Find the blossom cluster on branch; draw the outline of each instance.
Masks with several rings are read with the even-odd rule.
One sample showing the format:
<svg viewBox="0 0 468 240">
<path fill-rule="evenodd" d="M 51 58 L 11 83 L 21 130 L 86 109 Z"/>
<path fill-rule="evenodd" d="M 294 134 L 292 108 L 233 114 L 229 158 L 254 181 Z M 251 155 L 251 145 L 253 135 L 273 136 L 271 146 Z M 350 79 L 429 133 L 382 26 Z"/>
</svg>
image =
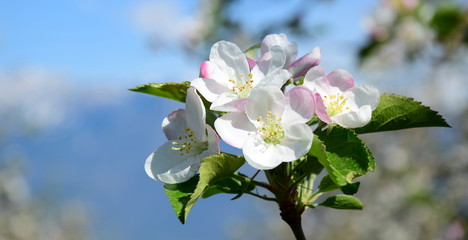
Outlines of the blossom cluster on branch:
<svg viewBox="0 0 468 240">
<path fill-rule="evenodd" d="M 184 223 L 190 211 L 199 198 L 206 198 L 220 193 L 235 194 L 234 200 L 245 194 L 278 203 L 282 220 L 289 224 L 297 239 L 305 239 L 301 225 L 301 215 L 305 209 L 312 209 L 320 206 L 338 209 L 363 209 L 363 203 L 353 195 L 358 191 L 360 183 L 354 180 L 375 169 L 375 160 L 371 151 L 360 138 L 358 134 L 389 131 L 419 127 L 450 127 L 438 113 L 411 98 L 387 93 L 382 94 L 375 88 L 366 84 L 355 85 L 353 76 L 342 68 L 327 74 L 319 65 L 321 58 L 320 48 L 316 47 L 302 57 L 297 58 L 298 47 L 283 34 L 272 34 L 266 36 L 261 43 L 243 51 L 233 43 L 221 40 L 213 45 L 208 60 L 201 64 L 199 77 L 180 83 L 154 83 L 138 86 L 132 90 L 186 103 L 184 109 L 178 109 L 169 114 L 162 122 L 162 129 L 168 140 L 154 151 L 146 160 L 145 171 L 151 178 L 165 183 L 164 189 L 179 220 Z M 220 148 L 220 139 L 243 152 L 241 156 L 223 152 Z M 246 163 L 258 171 L 250 178 L 237 170 Z M 332 195 L 322 201 L 322 194 L 341 190 L 342 194 Z M 260 171 L 264 173 L 266 181 L 255 180 Z"/>
<path fill-rule="evenodd" d="M 355 86 L 353 77 L 345 70 L 340 69 L 325 75 L 323 69 L 318 65 L 320 61 L 320 51 L 318 47 L 296 60 L 298 50 L 296 44 L 289 41 L 285 34 L 272 34 L 265 37 L 260 46 L 258 60 L 251 59 L 234 43 L 222 41 L 215 43 L 211 50 L 209 61 L 203 62 L 200 68 L 200 77 L 193 80 L 187 92 L 186 109 L 177 109 L 164 119 L 162 127 L 169 141 L 161 146 L 146 160 L 146 172 L 152 178 L 168 183 L 177 183 L 186 181 L 195 175 L 203 158 L 211 154 L 219 153 L 219 142 L 216 134 L 210 126 L 205 124 L 205 109 L 197 91 L 210 103 L 210 110 L 220 112 L 219 117 L 214 123 L 217 134 L 229 145 L 241 149 L 247 162 L 255 168 L 262 170 L 273 169 L 283 162 L 291 162 L 305 155 L 310 149 L 313 139 L 312 129 L 307 123 L 316 115 L 323 123 L 340 125 L 347 128 L 355 128 L 364 126 L 370 121 L 372 112 L 379 103 L 379 91 L 370 85 Z M 292 88 L 286 87 L 289 83 L 293 84 Z"/>
</svg>

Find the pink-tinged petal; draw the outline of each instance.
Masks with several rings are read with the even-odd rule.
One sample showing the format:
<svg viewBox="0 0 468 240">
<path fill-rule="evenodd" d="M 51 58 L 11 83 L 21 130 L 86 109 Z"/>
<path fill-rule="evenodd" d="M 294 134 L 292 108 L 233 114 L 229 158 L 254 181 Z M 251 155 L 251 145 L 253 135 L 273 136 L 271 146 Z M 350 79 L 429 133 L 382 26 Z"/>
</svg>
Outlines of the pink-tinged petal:
<svg viewBox="0 0 468 240">
<path fill-rule="evenodd" d="M 195 87 L 191 87 L 187 89 L 186 104 L 186 113 L 187 125 L 194 133 L 196 138 L 202 142 L 206 141 L 205 122 L 206 116 L 206 112 L 205 108 L 201 99 L 196 92 Z"/>
<path fill-rule="evenodd" d="M 332 120 L 328 115 L 326 111 L 326 108 L 320 94 L 318 93 L 314 93 L 315 103 L 315 113 L 316 113 L 318 118 L 322 121 L 329 124 L 332 124 Z"/>
<path fill-rule="evenodd" d="M 367 85 L 363 84 L 363 85 L 352 87 L 349 91 L 353 93 L 354 95 L 354 100 L 357 106 L 371 105 L 370 106 L 373 111 L 378 106 L 380 99 L 380 94 L 378 90 L 374 87 Z"/>
<path fill-rule="evenodd" d="M 274 45 L 270 50 L 270 51 L 263 54 L 258 62 L 259 70 L 265 75 L 267 75 L 273 71 L 280 68 L 284 68 L 286 60 L 286 56 L 283 50 L 280 46 Z"/>
<path fill-rule="evenodd" d="M 229 88 L 220 84 L 216 81 L 212 79 L 204 78 L 196 78 L 198 79 L 194 79 L 191 83 L 191 86 L 195 87 L 201 94 L 207 100 L 211 102 L 212 102 L 221 94 L 230 90 Z"/>
<path fill-rule="evenodd" d="M 296 86 L 285 93 L 285 99 L 286 103 L 282 118 L 282 122 L 286 124 L 301 123 L 306 123 L 312 118 L 315 113 L 315 99 L 313 93 L 307 88 L 303 86 Z"/>
<path fill-rule="evenodd" d="M 342 69 L 338 69 L 328 74 L 326 78 L 328 79 L 330 85 L 334 87 L 338 87 L 343 92 L 354 86 L 354 80 L 352 76 L 347 71 Z"/>
<path fill-rule="evenodd" d="M 281 47 L 284 52 L 286 57 L 286 61 L 284 65 L 285 66 L 289 66 L 290 62 L 291 64 L 297 56 L 297 44 L 288 40 L 286 35 L 284 34 L 272 34 L 265 36 L 266 37 L 262 40 L 261 47 L 261 55 L 265 54 L 265 53 L 270 51 L 272 47 L 276 45 L 280 47 Z"/>
<path fill-rule="evenodd" d="M 214 68 L 211 62 L 209 61 L 204 61 L 200 66 L 200 75 L 199 73 L 200 78 L 212 78 L 212 74 L 214 70 Z"/>
<path fill-rule="evenodd" d="M 238 99 L 238 95 L 234 93 L 226 92 L 218 96 L 213 102 L 210 108 L 211 110 L 227 112 L 244 111 L 245 111 L 245 104 L 246 100 L 244 99 Z"/>
<path fill-rule="evenodd" d="M 304 78 L 304 82 L 303 85 L 306 86 L 313 91 L 318 86 L 320 82 L 322 82 L 326 80 L 323 68 L 319 66 L 315 66 L 310 69 L 309 70 L 306 74 Z"/>
<path fill-rule="evenodd" d="M 290 72 L 284 69 L 277 69 L 271 72 L 260 81 L 256 84 L 255 83 L 254 88 L 261 88 L 267 86 L 274 86 L 278 88 L 280 88 L 289 80 L 291 76 Z"/>
<path fill-rule="evenodd" d="M 337 115 L 333 117 L 332 118 L 333 121 L 342 126 L 346 128 L 355 128 L 362 127 L 368 124 L 371 118 L 372 111 L 369 105 L 366 105 L 361 107 L 358 111 L 355 111 L 343 114 Z"/>
<path fill-rule="evenodd" d="M 249 66 L 249 70 L 251 70 L 257 65 L 257 61 L 254 60 L 247 57 L 246 58 Z"/>
<path fill-rule="evenodd" d="M 238 148 L 242 148 L 249 134 L 249 133 L 257 131 L 256 127 L 250 122 L 245 113 L 239 112 L 233 112 L 224 115 L 220 117 L 216 120 L 214 124 L 217 131 L 220 137 L 228 144 L 234 147 Z"/>
<path fill-rule="evenodd" d="M 247 139 L 243 147 L 243 154 L 247 162 L 253 167 L 260 170 L 267 170 L 272 169 L 281 164 L 283 160 L 284 155 L 286 155 L 280 145 L 276 145 L 265 143 L 262 138 L 260 134 L 251 134 Z"/>
<path fill-rule="evenodd" d="M 282 139 L 280 144 L 282 149 L 282 152 L 286 154 L 282 157 L 284 162 L 288 162 L 296 160 L 304 155 L 308 152 L 310 148 L 312 143 L 313 137 L 312 129 L 307 125 L 303 123 L 296 124 L 290 125 L 284 129 L 285 135 L 284 139 Z"/>
<path fill-rule="evenodd" d="M 295 78 L 300 76 L 304 76 L 312 67 L 319 65 L 321 58 L 320 48 L 319 47 L 315 47 L 308 53 L 294 62 L 289 65 L 287 69 L 292 73 L 294 79 Z"/>
<path fill-rule="evenodd" d="M 208 150 L 210 152 L 215 153 L 219 153 L 220 151 L 220 141 L 218 136 L 214 129 L 209 125 L 207 124 L 205 125 L 207 132 Z"/>
<path fill-rule="evenodd" d="M 180 155 L 180 151 L 174 150 L 171 148 L 175 146 L 173 143 L 178 141 L 169 141 L 162 145 L 154 152 L 148 157 L 145 163 L 145 170 L 148 175 L 152 178 L 163 182 L 171 184 L 183 182 L 188 180 L 195 175 L 198 170 L 200 166 L 200 161 L 197 160 L 197 157 L 192 154 L 188 154 Z"/>
<path fill-rule="evenodd" d="M 168 140 L 171 140 L 178 139 L 179 135 L 180 137 L 183 129 L 187 128 L 186 118 L 185 111 L 184 109 L 177 109 L 169 114 L 166 118 L 163 119 L 162 125 L 162 129 Z"/>
<path fill-rule="evenodd" d="M 237 76 L 241 75 L 248 75 L 250 71 L 249 70 L 249 66 L 245 55 L 238 46 L 230 42 L 224 41 L 220 41 L 215 43 L 211 49 L 210 56 L 210 61 L 218 67 L 220 71 L 224 72 L 229 77 Z"/>
<path fill-rule="evenodd" d="M 271 117 L 271 115 L 277 115 L 278 117 L 282 116 L 285 106 L 285 98 L 282 92 L 279 87 L 273 86 L 267 86 L 263 87 L 257 87 L 253 89 L 247 101 L 246 108 L 246 113 L 248 117 L 252 122 L 256 124 L 259 117 L 264 119 L 267 117 Z"/>
</svg>

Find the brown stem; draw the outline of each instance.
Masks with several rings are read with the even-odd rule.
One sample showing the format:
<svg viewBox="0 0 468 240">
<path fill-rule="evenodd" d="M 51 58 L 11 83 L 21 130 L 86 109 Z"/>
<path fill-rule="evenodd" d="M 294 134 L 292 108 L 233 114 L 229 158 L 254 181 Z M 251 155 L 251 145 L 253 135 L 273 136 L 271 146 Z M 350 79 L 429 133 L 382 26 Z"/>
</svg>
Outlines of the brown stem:
<svg viewBox="0 0 468 240">
<path fill-rule="evenodd" d="M 306 240 L 302 227 L 301 218 L 302 212 L 303 214 L 304 209 L 297 209 L 295 203 L 290 201 L 286 201 L 288 202 L 283 202 L 279 204 L 281 213 L 280 214 L 282 218 L 290 227 L 293 232 L 296 239 L 297 240 Z"/>
</svg>

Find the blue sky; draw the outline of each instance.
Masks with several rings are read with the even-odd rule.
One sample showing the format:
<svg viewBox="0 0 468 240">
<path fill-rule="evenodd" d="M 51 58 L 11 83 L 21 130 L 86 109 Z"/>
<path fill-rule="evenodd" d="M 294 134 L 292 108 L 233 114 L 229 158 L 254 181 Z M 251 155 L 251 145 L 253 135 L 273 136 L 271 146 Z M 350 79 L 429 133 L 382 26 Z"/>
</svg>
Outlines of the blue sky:
<svg viewBox="0 0 468 240">
<path fill-rule="evenodd" d="M 26 154 L 28 167 L 27 177 L 34 193 L 39 193 L 42 189 L 52 186 L 55 201 L 64 202 L 75 200 L 83 203 L 88 210 L 93 235 L 100 239 L 223 239 L 233 226 L 247 220 L 251 222 L 267 222 L 261 208 L 267 205 L 246 196 L 231 203 L 228 196 L 219 196 L 200 201 L 194 208 L 186 225 L 181 225 L 174 215 L 160 183 L 155 182 L 145 175 L 143 167 L 146 157 L 165 140 L 160 128 L 161 120 L 175 108 L 183 107 L 179 103 L 127 91 L 136 85 L 153 82 L 190 80 L 197 77 L 200 60 L 183 53 L 176 45 L 168 45 L 158 51 L 150 51 L 146 41 L 153 31 L 167 33 L 165 40 L 178 41 L 182 38 L 180 31 L 171 30 L 171 26 L 158 24 L 172 21 L 177 26 L 183 26 L 194 13 L 194 1 L 101 1 L 97 0 L 51 1 L 18 1 L 0 2 L 0 84 L 7 92 L 8 98 L 0 106 L 9 111 L 13 110 L 25 125 L 36 124 L 40 131 L 32 137 L 11 140 L 9 149 L 18 149 Z M 338 1 L 318 4 L 307 18 L 314 23 L 324 23 L 328 30 L 324 36 L 313 40 L 290 38 L 299 43 L 299 51 L 303 54 L 316 45 L 322 47 L 322 64 L 327 70 L 354 67 L 353 54 L 363 41 L 362 17 L 376 5 L 375 1 Z M 250 1 L 242 1 L 230 13 L 237 19 L 248 15 L 249 31 L 255 31 L 255 26 L 271 20 L 272 16 L 281 16 L 284 12 L 276 1 L 259 1 L 252 7 Z M 163 18 L 138 18 L 139 11 L 146 8 L 157 12 Z M 25 126 L 14 122 L 6 126 L 19 129 Z M 169 8 L 174 10 L 166 15 L 162 14 Z M 258 8 L 266 10 L 259 13 Z"/>
<path fill-rule="evenodd" d="M 170 46 L 157 52 L 149 51 L 146 38 L 153 33 L 160 33 L 170 40 L 181 38 L 180 32 L 172 31 L 166 22 L 174 23 L 186 21 L 189 16 L 195 15 L 193 7 L 196 1 L 112 1 L 87 0 L 57 1 L 43 2 L 31 1 L 6 1 L 0 4 L 0 69 L 29 65 L 38 66 L 70 75 L 71 80 L 81 84 L 118 84 L 122 86 L 151 81 L 161 81 L 169 77 L 175 80 L 183 76 L 175 76 L 171 68 L 184 68 L 185 77 L 193 76 L 197 71 L 197 62 L 183 54 L 177 47 Z M 307 19 L 316 23 L 325 23 L 328 28 L 326 37 L 317 40 L 324 42 L 358 44 L 356 40 L 363 37 L 361 23 L 363 14 L 368 13 L 376 4 L 371 1 L 359 1 L 359 3 L 351 3 L 347 1 L 337 1 L 330 3 L 321 3 L 314 7 Z M 291 4 L 274 4 L 276 1 L 258 1 L 255 6 L 250 6 L 250 1 L 242 1 L 230 11 L 234 19 L 242 19 L 242 16 L 248 16 L 247 30 L 254 32 L 256 25 L 271 21 L 283 14 L 281 7 L 297 5 L 297 1 L 291 1 Z M 140 8 L 155 9 L 155 15 L 161 14 L 163 19 L 159 21 L 157 17 L 152 18 L 138 17 Z M 299 48 L 304 53 L 317 42 L 308 41 Z M 166 14 L 160 13 L 169 7 L 175 9 Z M 255 11 L 255 7 L 264 8 L 264 12 Z M 328 46 L 322 46 L 326 54 Z"/>
</svg>

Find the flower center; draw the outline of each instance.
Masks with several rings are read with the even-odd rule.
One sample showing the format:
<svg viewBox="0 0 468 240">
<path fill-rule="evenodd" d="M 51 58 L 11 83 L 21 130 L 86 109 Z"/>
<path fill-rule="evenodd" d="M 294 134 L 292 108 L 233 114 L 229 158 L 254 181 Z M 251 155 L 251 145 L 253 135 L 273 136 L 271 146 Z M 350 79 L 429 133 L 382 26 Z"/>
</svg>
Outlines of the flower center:
<svg viewBox="0 0 468 240">
<path fill-rule="evenodd" d="M 344 97 L 344 96 L 339 93 L 336 94 L 327 96 L 328 95 L 324 95 L 323 99 L 325 107 L 326 107 L 326 111 L 329 117 L 330 117 L 346 112 L 353 112 L 350 108 L 346 106 L 347 98 Z"/>
<path fill-rule="evenodd" d="M 257 122 L 261 122 L 261 125 L 257 127 L 259 133 L 261 133 L 264 141 L 267 143 L 275 144 L 273 145 L 279 144 L 284 137 L 284 130 L 282 126 L 281 125 L 281 118 L 277 118 L 277 115 L 271 113 L 273 112 L 269 111 L 266 116 L 267 117 L 263 118 L 261 116 L 257 118 Z"/>
<path fill-rule="evenodd" d="M 195 155 L 197 155 L 207 149 L 207 143 L 205 142 L 199 142 L 194 138 L 194 134 L 192 130 L 190 128 L 186 128 L 182 130 L 182 134 L 178 139 L 179 141 L 175 142 L 177 141 L 172 142 L 173 146 L 171 149 L 173 150 L 180 151 L 179 155 L 182 156 L 186 154 L 192 153 Z"/>
<path fill-rule="evenodd" d="M 236 93 L 240 99 L 248 97 L 253 87 L 252 84 L 255 81 L 251 78 L 253 77 L 251 73 L 250 73 L 246 76 L 249 78 L 244 80 L 245 76 L 241 73 L 238 78 L 237 75 L 233 75 L 233 79 L 229 79 L 229 83 L 230 82 L 234 85 L 232 88 L 231 92 Z"/>
</svg>

